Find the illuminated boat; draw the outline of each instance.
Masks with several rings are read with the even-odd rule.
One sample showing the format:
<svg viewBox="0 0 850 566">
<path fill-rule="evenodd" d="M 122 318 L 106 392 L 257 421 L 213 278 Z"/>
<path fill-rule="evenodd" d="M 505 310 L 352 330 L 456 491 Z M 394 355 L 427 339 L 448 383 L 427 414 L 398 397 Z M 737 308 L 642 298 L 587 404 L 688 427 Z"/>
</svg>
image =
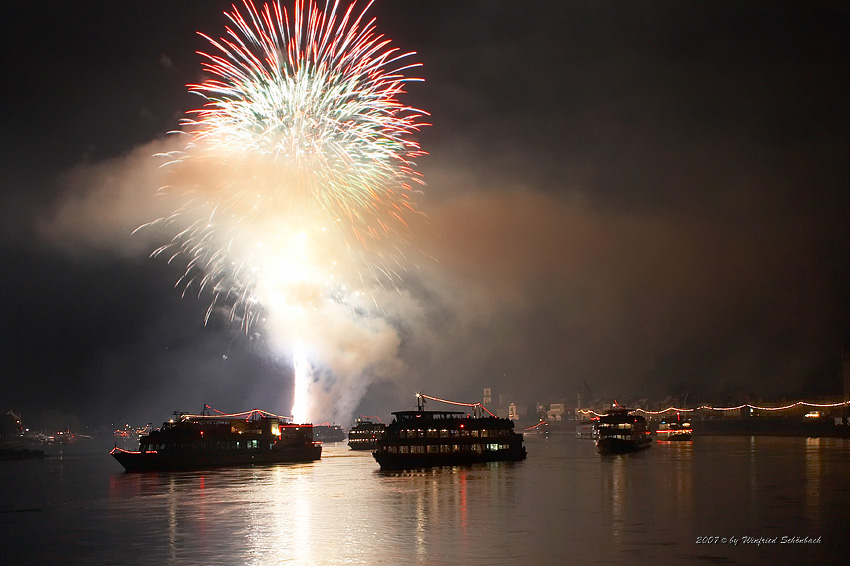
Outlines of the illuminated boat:
<svg viewBox="0 0 850 566">
<path fill-rule="evenodd" d="M 542 420 L 542 418 L 539 422 L 534 425 L 524 428 L 523 433 L 523 437 L 529 436 L 543 436 L 548 437 L 549 433 L 550 433 L 548 421 Z"/>
<path fill-rule="evenodd" d="M 598 439 L 598 417 L 597 419 L 585 420 L 580 421 L 576 428 L 576 438 L 583 439 L 590 439 L 594 440 Z"/>
<path fill-rule="evenodd" d="M 618 406 L 607 411 L 605 415 L 600 417 L 597 425 L 598 435 L 596 442 L 599 452 L 606 453 L 616 453 L 636 451 L 651 446 L 652 438 L 645 419 L 638 415 L 631 415 L 629 409 Z"/>
<path fill-rule="evenodd" d="M 348 446 L 353 450 L 374 450 L 377 446 L 379 440 L 383 438 L 386 430 L 386 424 L 382 422 L 376 422 L 368 418 L 358 418 L 355 426 L 348 432 Z"/>
<path fill-rule="evenodd" d="M 175 414 L 175 418 L 141 437 L 138 451 L 128 451 L 116 446 L 110 453 L 128 472 L 183 470 L 246 465 L 312 461 L 321 458 L 321 443 L 313 441 L 313 425 L 284 423 L 284 418 L 259 410 L 228 415 L 199 415 Z"/>
<path fill-rule="evenodd" d="M 462 404 L 475 408 L 474 414 L 456 411 L 424 411 L 424 398 L 442 400 L 418 394 L 418 410 L 393 412 L 394 420 L 387 426 L 384 438 L 379 441 L 373 456 L 383 470 L 397 470 L 473 464 L 497 461 L 516 461 L 525 459 L 527 454 L 523 442 L 523 436 L 515 432 L 513 421 L 490 414 L 484 417 L 481 410 L 487 410 L 480 404 Z"/>
<path fill-rule="evenodd" d="M 346 440 L 346 433 L 339 425 L 327 423 L 319 425 L 314 425 L 313 430 L 314 440 L 322 442 L 340 442 Z"/>
<path fill-rule="evenodd" d="M 692 440 L 692 430 L 689 422 L 681 422 L 677 420 L 672 422 L 662 421 L 657 428 L 656 433 L 658 441 L 688 441 Z"/>
</svg>

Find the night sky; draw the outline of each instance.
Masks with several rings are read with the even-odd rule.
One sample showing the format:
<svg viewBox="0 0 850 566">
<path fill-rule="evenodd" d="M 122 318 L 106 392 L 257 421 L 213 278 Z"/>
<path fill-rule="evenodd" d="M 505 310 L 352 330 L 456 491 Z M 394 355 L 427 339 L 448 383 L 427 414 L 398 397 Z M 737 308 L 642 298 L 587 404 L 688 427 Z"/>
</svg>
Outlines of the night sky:
<svg viewBox="0 0 850 566">
<path fill-rule="evenodd" d="M 417 162 L 427 184 L 416 203 L 431 221 L 414 242 L 422 253 L 400 286 L 398 304 L 384 305 L 400 342 L 394 375 L 370 375 L 358 414 L 383 415 L 409 407 L 414 392 L 476 402 L 487 385 L 520 400 L 572 400 L 585 380 L 599 397 L 659 397 L 686 393 L 717 402 L 743 394 L 770 399 L 840 395 L 840 349 L 850 330 L 850 7 L 840 2 L 464 2 L 380 0 L 369 9 L 381 31 L 424 65 L 403 101 L 432 115 L 417 139 L 428 155 Z M 292 382 L 290 362 L 269 348 L 261 329 L 247 333 L 221 315 L 204 325 L 207 297 L 181 297 L 174 284 L 181 270 L 148 256 L 156 245 L 131 231 L 153 218 L 158 164 L 151 156 L 171 144 L 180 117 L 200 104 L 184 85 L 202 80 L 199 51 L 207 45 L 195 32 L 222 35 L 226 1 L 58 2 L 12 0 L 2 3 L 3 99 L 0 180 L 0 410 L 16 409 L 35 418 L 44 411 L 72 412 L 87 424 L 160 421 L 174 410 L 199 410 L 204 402 L 230 412 L 257 407 L 289 414 Z"/>
</svg>

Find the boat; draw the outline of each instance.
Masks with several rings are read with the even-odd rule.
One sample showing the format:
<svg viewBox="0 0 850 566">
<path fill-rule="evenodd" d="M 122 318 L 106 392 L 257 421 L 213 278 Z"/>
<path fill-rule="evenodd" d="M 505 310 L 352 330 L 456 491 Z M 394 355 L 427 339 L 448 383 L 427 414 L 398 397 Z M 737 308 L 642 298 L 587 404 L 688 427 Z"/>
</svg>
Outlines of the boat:
<svg viewBox="0 0 850 566">
<path fill-rule="evenodd" d="M 598 417 L 597 419 L 585 420 L 580 421 L 576 428 L 576 438 L 583 439 L 591 439 L 595 440 L 598 439 Z"/>
<path fill-rule="evenodd" d="M 669 421 L 665 420 L 660 423 L 656 430 L 656 439 L 659 441 L 691 441 L 693 432 L 689 422 L 682 422 L 677 419 L 674 421 Z"/>
<path fill-rule="evenodd" d="M 596 441 L 597 449 L 602 453 L 617 453 L 637 451 L 651 446 L 652 438 L 645 419 L 641 416 L 630 414 L 631 410 L 627 408 L 617 406 L 605 412 L 607 413 L 600 417 L 597 426 L 599 436 Z"/>
<path fill-rule="evenodd" d="M 534 425 L 524 428 L 523 433 L 523 437 L 528 436 L 543 436 L 548 437 L 549 433 L 550 433 L 548 421 L 542 419 Z"/>
<path fill-rule="evenodd" d="M 377 448 L 378 442 L 384 436 L 386 429 L 386 424 L 382 422 L 376 422 L 370 417 L 356 419 L 356 425 L 348 432 L 348 446 L 353 450 L 373 450 Z"/>
<path fill-rule="evenodd" d="M 488 416 L 483 416 L 484 407 L 480 404 L 461 404 L 474 408 L 474 414 L 458 411 L 425 411 L 424 398 L 447 402 L 441 399 L 418 394 L 418 410 L 392 412 L 394 419 L 386 428 L 385 437 L 379 441 L 373 456 L 383 470 L 399 470 L 446 466 L 465 465 L 497 461 L 517 461 L 525 459 L 527 455 L 522 436 L 514 431 L 514 423 L 509 419 L 496 417 L 488 411 Z"/>
<path fill-rule="evenodd" d="M 264 411 L 254 410 L 244 413 L 208 415 L 205 407 L 204 415 L 175 413 L 175 417 L 156 429 L 140 437 L 139 451 L 131 451 L 115 446 L 110 453 L 128 472 L 204 469 L 217 467 L 312 461 L 321 458 L 322 444 L 313 440 L 313 428 L 311 424 L 294 424 L 285 422 L 285 418 Z"/>
<path fill-rule="evenodd" d="M 313 428 L 314 440 L 321 442 L 340 442 L 346 440 L 346 432 L 338 425 L 326 422 L 319 425 L 314 425 Z"/>
</svg>

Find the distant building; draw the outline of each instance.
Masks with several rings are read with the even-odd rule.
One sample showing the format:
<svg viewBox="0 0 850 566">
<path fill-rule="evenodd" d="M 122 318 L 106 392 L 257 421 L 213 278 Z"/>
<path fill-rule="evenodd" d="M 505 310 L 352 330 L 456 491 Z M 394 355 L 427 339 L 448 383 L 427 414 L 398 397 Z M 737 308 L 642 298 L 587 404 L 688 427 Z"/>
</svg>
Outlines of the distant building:
<svg viewBox="0 0 850 566">
<path fill-rule="evenodd" d="M 566 415 L 568 410 L 565 403 L 551 403 L 547 412 L 547 420 L 550 422 L 558 422 L 566 420 Z"/>
<path fill-rule="evenodd" d="M 576 399 L 576 408 L 578 409 L 589 408 L 590 403 L 593 398 L 593 390 L 586 381 L 583 381 L 583 386 L 581 390 L 577 392 Z"/>
</svg>

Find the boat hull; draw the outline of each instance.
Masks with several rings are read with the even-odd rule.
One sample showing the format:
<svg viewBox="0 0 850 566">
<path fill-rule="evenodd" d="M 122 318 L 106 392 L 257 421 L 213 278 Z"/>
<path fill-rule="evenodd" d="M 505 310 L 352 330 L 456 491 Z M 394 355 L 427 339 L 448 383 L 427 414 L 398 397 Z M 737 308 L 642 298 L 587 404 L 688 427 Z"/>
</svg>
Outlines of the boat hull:
<svg viewBox="0 0 850 566">
<path fill-rule="evenodd" d="M 597 440 L 597 448 L 600 453 L 625 453 L 638 451 L 647 448 L 651 446 L 651 439 L 629 439 L 604 437 Z"/>
<path fill-rule="evenodd" d="M 320 459 L 322 447 L 319 443 L 311 445 L 293 446 L 264 452 L 244 451 L 177 451 L 143 452 L 127 451 L 115 447 L 110 454 L 129 472 L 168 471 L 204 469 L 223 467 L 246 466 L 285 463 L 307 462 Z"/>
<path fill-rule="evenodd" d="M 688 432 L 686 433 L 682 433 L 658 434 L 657 441 L 662 442 L 685 441 L 692 441 L 692 433 Z"/>
<path fill-rule="evenodd" d="M 522 447 L 518 449 L 463 453 L 404 454 L 373 452 L 373 456 L 383 470 L 400 470 L 477 464 L 501 461 L 517 461 L 524 460 L 527 456 L 526 448 Z"/>
</svg>

